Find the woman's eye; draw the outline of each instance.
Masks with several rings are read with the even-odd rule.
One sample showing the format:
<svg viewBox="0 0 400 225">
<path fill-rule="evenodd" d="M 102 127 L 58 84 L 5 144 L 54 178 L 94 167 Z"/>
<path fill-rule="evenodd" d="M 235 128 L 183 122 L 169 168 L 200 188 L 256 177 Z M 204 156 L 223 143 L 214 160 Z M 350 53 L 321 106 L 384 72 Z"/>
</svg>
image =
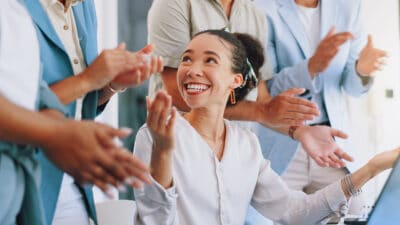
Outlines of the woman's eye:
<svg viewBox="0 0 400 225">
<path fill-rule="evenodd" d="M 211 57 L 210 57 L 206 59 L 207 64 L 208 63 L 212 63 L 217 64 L 217 60 Z"/>
<path fill-rule="evenodd" d="M 184 62 L 190 62 L 191 61 L 190 57 L 186 56 L 184 56 L 181 61 Z"/>
</svg>

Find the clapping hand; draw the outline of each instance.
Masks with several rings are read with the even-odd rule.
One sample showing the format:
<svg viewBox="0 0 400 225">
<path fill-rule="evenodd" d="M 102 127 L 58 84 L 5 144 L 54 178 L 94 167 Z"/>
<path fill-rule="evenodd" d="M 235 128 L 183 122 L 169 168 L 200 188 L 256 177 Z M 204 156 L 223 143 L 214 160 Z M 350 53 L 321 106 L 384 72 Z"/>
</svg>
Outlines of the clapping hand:
<svg viewBox="0 0 400 225">
<path fill-rule="evenodd" d="M 172 98 L 164 91 L 159 91 L 152 102 L 149 97 L 146 98 L 147 104 L 148 115 L 147 120 L 147 125 L 150 131 L 153 138 L 153 150 L 158 152 L 159 151 L 172 151 L 174 147 L 175 143 L 174 138 L 174 126 L 176 115 L 176 109 L 172 107 Z"/>
<path fill-rule="evenodd" d="M 114 78 L 110 84 L 112 88 L 117 90 L 122 89 L 134 87 L 140 84 L 149 78 L 153 74 L 162 72 L 164 66 L 161 56 L 153 56 L 151 55 L 154 49 L 154 45 L 148 45 L 136 52 L 129 52 L 128 59 L 128 63 L 132 64 L 132 68 L 131 66 L 130 69 L 126 70 L 119 74 Z"/>
<path fill-rule="evenodd" d="M 361 76 L 368 77 L 372 76 L 375 71 L 379 70 L 383 69 L 382 68 L 385 64 L 385 59 L 387 56 L 387 52 L 384 51 L 379 49 L 374 48 L 372 37 L 371 35 L 368 35 L 368 41 L 366 45 L 361 52 L 359 56 L 359 58 L 356 65 L 356 69 L 358 73 Z"/>
<path fill-rule="evenodd" d="M 320 43 L 317 48 L 313 56 L 309 60 L 308 66 L 309 72 L 313 78 L 319 73 L 323 72 L 330 64 L 333 59 L 339 51 L 341 45 L 350 40 L 353 39 L 353 35 L 349 32 L 335 33 L 335 27 L 332 27 L 324 38 Z"/>
<path fill-rule="evenodd" d="M 303 125 L 305 120 L 312 120 L 314 117 L 319 115 L 319 111 L 317 105 L 309 101 L 296 96 L 301 94 L 306 90 L 302 88 L 293 88 L 281 93 L 273 98 L 269 101 L 264 102 L 264 100 L 256 99 L 259 104 L 259 114 L 260 114 L 258 122 L 268 127 L 278 127 L 296 125 Z"/>
<path fill-rule="evenodd" d="M 79 184 L 94 184 L 107 193 L 110 185 L 117 187 L 127 184 L 133 187 L 137 188 L 141 186 L 141 182 L 150 183 L 148 168 L 141 162 L 133 157 L 131 153 L 115 144 L 114 138 L 129 136 L 130 131 L 122 129 L 116 129 L 106 125 L 90 121 L 63 120 L 56 123 L 55 130 L 47 139 L 47 141 L 43 147 L 46 155 L 51 160 L 60 168 L 72 176 Z"/>
</svg>

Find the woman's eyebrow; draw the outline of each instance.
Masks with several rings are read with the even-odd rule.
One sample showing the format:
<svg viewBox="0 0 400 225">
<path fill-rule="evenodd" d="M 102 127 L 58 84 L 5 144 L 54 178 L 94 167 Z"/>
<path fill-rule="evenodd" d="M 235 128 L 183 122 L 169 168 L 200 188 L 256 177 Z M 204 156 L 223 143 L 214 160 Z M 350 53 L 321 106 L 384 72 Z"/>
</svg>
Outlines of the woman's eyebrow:
<svg viewBox="0 0 400 225">
<path fill-rule="evenodd" d="M 182 55 L 186 54 L 187 53 L 191 53 L 195 52 L 191 49 L 188 49 L 184 51 Z"/>
<path fill-rule="evenodd" d="M 209 55 L 213 55 L 217 57 L 219 60 L 220 58 L 220 57 L 216 52 L 212 51 L 211 51 L 207 50 L 209 51 L 204 51 L 205 54 Z"/>
</svg>

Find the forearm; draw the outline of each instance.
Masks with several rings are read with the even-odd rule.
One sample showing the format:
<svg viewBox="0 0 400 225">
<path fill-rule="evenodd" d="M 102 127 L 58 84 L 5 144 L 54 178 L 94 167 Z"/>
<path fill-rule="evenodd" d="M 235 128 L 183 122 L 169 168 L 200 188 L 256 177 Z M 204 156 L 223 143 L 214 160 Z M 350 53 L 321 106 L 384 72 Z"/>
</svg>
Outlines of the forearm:
<svg viewBox="0 0 400 225">
<path fill-rule="evenodd" d="M 350 179 L 353 185 L 355 190 L 358 190 L 362 188 L 365 184 L 366 183 L 375 176 L 376 176 L 376 172 L 373 172 L 373 171 L 369 165 L 370 164 L 366 164 L 355 172 L 350 175 Z M 345 180 L 342 180 L 341 185 L 343 191 L 347 199 L 349 199 L 351 196 L 350 192 L 344 181 Z"/>
<path fill-rule="evenodd" d="M 8 141 L 20 144 L 31 144 L 37 146 L 44 146 L 46 142 L 51 135 L 56 132 L 56 125 L 60 123 L 60 119 L 54 119 L 54 117 L 58 117 L 62 114 L 54 111 L 49 111 L 46 113 L 54 115 L 50 117 L 41 113 L 28 110 L 13 104 L 1 96 L 0 97 L 0 105 L 3 105 L 0 108 L 0 140 Z"/>
<path fill-rule="evenodd" d="M 172 168 L 173 152 L 171 151 L 164 151 L 157 149 L 153 144 L 153 147 L 150 164 L 150 168 L 152 177 L 163 187 L 166 189 L 170 188 L 172 185 Z"/>
<path fill-rule="evenodd" d="M 55 93 L 61 102 L 65 105 L 69 104 L 74 101 L 82 97 L 86 94 L 94 90 L 94 89 L 90 83 L 90 82 L 85 79 L 80 73 L 79 75 L 71 76 L 65 79 L 51 85 L 50 86 L 51 90 Z"/>
</svg>

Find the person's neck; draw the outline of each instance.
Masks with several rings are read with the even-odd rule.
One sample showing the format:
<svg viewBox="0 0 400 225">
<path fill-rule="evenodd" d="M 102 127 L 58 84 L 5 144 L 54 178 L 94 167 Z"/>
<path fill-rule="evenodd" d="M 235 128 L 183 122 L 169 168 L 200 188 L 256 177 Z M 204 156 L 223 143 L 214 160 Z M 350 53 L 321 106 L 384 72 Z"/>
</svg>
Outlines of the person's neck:
<svg viewBox="0 0 400 225">
<path fill-rule="evenodd" d="M 316 8 L 318 5 L 319 0 L 295 0 L 296 4 L 304 7 L 311 8 Z"/>
<path fill-rule="evenodd" d="M 234 1 L 235 0 L 220 0 L 222 6 L 223 6 L 225 13 L 226 14 L 229 19 L 230 17 L 231 10 L 234 2 Z"/>
<path fill-rule="evenodd" d="M 184 115 L 184 117 L 195 129 L 205 140 L 210 142 L 217 143 L 222 138 L 220 137 L 224 138 L 225 130 L 224 118 L 223 117 L 225 108 L 220 108 L 214 107 L 216 108 L 200 108 L 191 110 L 190 112 Z"/>
</svg>

